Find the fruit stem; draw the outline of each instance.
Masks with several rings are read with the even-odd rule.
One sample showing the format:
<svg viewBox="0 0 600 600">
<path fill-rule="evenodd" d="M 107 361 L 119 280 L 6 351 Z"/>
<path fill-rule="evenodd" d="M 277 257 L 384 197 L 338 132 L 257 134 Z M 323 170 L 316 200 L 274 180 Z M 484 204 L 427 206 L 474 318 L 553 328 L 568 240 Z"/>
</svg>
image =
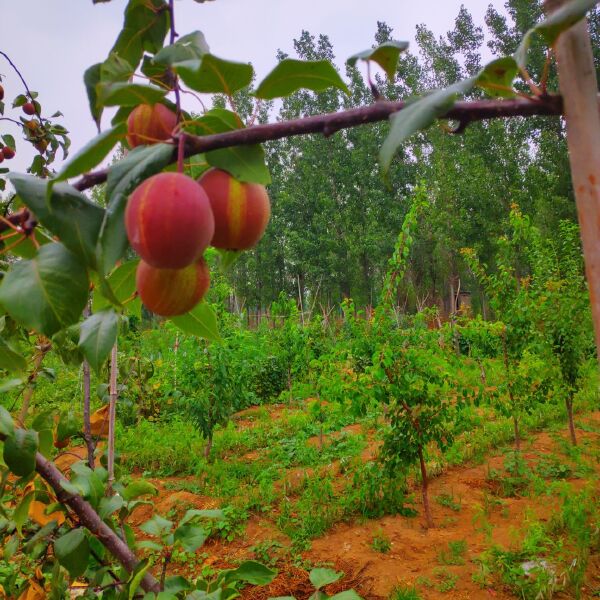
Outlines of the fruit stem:
<svg viewBox="0 0 600 600">
<path fill-rule="evenodd" d="M 169 0 L 170 31 L 170 44 L 173 45 L 178 35 L 175 29 L 175 21 L 174 0 Z M 181 108 L 180 91 L 178 78 L 176 74 L 172 71 L 174 78 L 173 89 L 175 93 L 176 101 L 177 113 L 177 122 L 179 123 L 181 119 Z"/>
<path fill-rule="evenodd" d="M 34 98 L 23 76 L 19 70 L 6 53 L 0 50 L 0 54 L 4 57 L 16 73 L 20 79 L 26 91 L 26 93 L 29 98 L 34 105 L 37 117 L 41 122 L 41 117 L 39 113 L 38 104 L 34 100 Z"/>
<path fill-rule="evenodd" d="M 184 173 L 184 167 L 185 145 L 185 139 L 186 137 L 184 132 L 180 131 L 178 135 L 178 142 L 177 165 L 177 173 Z"/>
</svg>

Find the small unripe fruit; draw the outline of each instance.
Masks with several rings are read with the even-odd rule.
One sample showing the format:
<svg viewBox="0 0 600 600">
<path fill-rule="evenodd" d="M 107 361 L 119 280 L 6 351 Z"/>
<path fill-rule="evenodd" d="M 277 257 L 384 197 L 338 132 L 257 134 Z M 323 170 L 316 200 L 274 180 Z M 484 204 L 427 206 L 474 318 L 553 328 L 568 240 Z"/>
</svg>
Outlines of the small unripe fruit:
<svg viewBox="0 0 600 600">
<path fill-rule="evenodd" d="M 175 316 L 187 313 L 201 300 L 208 290 L 210 282 L 209 269 L 204 259 L 200 258 L 197 262 L 182 269 L 157 269 L 140 260 L 136 274 L 137 291 L 144 305 L 155 314 L 162 316 Z"/>
<path fill-rule="evenodd" d="M 4 158 L 8 160 L 13 158 L 16 155 L 15 150 L 7 146 L 5 146 L 2 150 L 2 154 Z"/>
<path fill-rule="evenodd" d="M 129 144 L 132 148 L 140 145 L 157 143 L 171 138 L 173 130 L 177 124 L 177 117 L 175 113 L 162 104 L 141 104 L 134 109 L 129 115 L 127 123 L 128 130 L 127 139 Z"/>
<path fill-rule="evenodd" d="M 36 112 L 35 106 L 33 102 L 28 102 L 24 104 L 23 103 L 22 109 L 24 113 L 30 116 L 35 114 Z"/>
<path fill-rule="evenodd" d="M 217 248 L 232 250 L 243 250 L 248 249 L 256 245 L 264 233 L 270 217 L 270 201 L 265 187 L 259 184 L 251 183 L 242 183 L 225 171 L 217 169 L 210 169 L 202 175 L 198 181 L 207 193 L 213 213 L 215 222 L 215 233 L 210 244 Z"/>
<path fill-rule="evenodd" d="M 29 120 L 24 124 L 27 129 L 32 132 L 34 132 L 39 128 L 39 124 L 38 121 L 34 120 Z"/>
<path fill-rule="evenodd" d="M 193 179 L 183 174 L 170 172 L 152 176 L 139 185 L 130 196 L 125 213 L 125 225 L 130 244 L 144 261 L 155 268 L 164 269 L 180 269 L 193 263 L 201 256 L 213 237 L 214 229 L 214 220 L 209 201 L 202 187 Z"/>
<path fill-rule="evenodd" d="M 34 146 L 40 153 L 44 153 L 46 149 L 48 146 L 48 140 L 44 139 L 42 139 L 34 144 Z"/>
</svg>

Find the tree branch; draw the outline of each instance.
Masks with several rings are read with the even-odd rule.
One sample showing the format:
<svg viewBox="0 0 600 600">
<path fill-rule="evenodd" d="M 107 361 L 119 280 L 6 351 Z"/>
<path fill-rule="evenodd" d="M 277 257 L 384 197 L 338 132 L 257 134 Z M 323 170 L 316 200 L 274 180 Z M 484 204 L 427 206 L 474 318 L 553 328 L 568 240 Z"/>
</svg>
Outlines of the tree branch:
<svg viewBox="0 0 600 600">
<path fill-rule="evenodd" d="M 58 500 L 69 507 L 77 516 L 81 524 L 86 527 L 123 566 L 131 574 L 138 564 L 138 559 L 124 541 L 119 538 L 116 534 L 99 516 L 90 504 L 79 495 L 67 493 L 61 484 L 68 481 L 54 464 L 38 452 L 36 456 L 36 470 L 40 475 L 53 489 Z M 147 572 L 141 582 L 141 587 L 147 592 L 160 592 L 159 583 L 152 574 Z M 4 441 L 7 436 L 0 434 L 0 441 Z"/>
<path fill-rule="evenodd" d="M 300 135 L 319 133 L 328 136 L 342 129 L 386 120 L 391 115 L 406 107 L 406 102 L 379 101 L 371 105 L 339 112 L 312 116 L 274 123 L 257 125 L 243 129 L 217 134 L 202 136 L 185 135 L 185 157 L 191 156 L 213 150 L 235 146 L 255 144 Z M 523 116 L 560 116 L 563 110 L 562 97 L 555 95 L 531 99 L 461 101 L 440 118 L 456 120 L 461 124 L 461 131 L 469 123 L 487 119 Z M 75 188 L 82 191 L 107 181 L 108 168 L 86 174 L 73 184 Z M 177 158 L 177 144 L 179 140 L 177 135 L 174 139 L 173 163 Z"/>
</svg>

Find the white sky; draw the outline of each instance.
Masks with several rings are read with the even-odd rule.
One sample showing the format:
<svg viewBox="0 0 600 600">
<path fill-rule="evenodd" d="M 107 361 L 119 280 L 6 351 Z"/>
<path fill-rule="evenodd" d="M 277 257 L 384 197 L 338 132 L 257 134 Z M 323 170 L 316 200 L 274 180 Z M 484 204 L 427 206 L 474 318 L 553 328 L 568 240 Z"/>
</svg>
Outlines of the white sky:
<svg viewBox="0 0 600 600">
<path fill-rule="evenodd" d="M 372 46 L 377 21 L 384 21 L 392 27 L 395 39 L 406 39 L 413 42 L 416 24 L 424 23 L 438 35 L 451 30 L 461 4 L 465 5 L 478 25 L 484 25 L 483 16 L 489 3 L 501 8 L 504 0 L 266 0 L 219 0 L 199 4 L 192 0 L 176 0 L 176 27 L 180 36 L 196 29 L 203 31 L 213 53 L 227 59 L 253 62 L 258 81 L 275 66 L 278 47 L 293 55 L 293 41 L 304 28 L 314 35 L 321 33 L 329 35 L 340 67 L 348 56 Z M 87 66 L 105 59 L 121 27 L 126 2 L 122 0 L 93 5 L 91 0 L 0 0 L 0 49 L 10 55 L 23 74 L 31 89 L 39 92 L 44 115 L 51 115 L 58 109 L 65 115 L 60 121 L 69 131 L 72 142 L 71 156 L 96 134 L 96 129 L 90 116 L 82 75 Z M 9 65 L 0 56 L 0 66 L 7 103 L 6 116 L 20 117 L 20 110 L 9 109 L 12 98 L 23 90 Z M 17 139 L 17 155 L 10 163 L 11 169 L 24 171 L 35 151 L 19 139 L 17 128 L 5 121 L 0 121 L 0 132 L 13 134 Z M 184 104 L 188 108 L 199 109 L 195 104 Z M 103 127 L 109 126 L 109 118 L 104 118 Z"/>
</svg>

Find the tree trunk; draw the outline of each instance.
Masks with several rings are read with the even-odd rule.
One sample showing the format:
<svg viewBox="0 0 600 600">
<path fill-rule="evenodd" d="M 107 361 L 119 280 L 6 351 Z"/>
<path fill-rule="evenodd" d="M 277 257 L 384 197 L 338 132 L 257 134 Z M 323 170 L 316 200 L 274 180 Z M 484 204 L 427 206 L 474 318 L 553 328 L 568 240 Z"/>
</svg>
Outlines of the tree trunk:
<svg viewBox="0 0 600 600">
<path fill-rule="evenodd" d="M 514 434 L 515 440 L 515 451 L 520 453 L 521 447 L 521 440 L 519 426 L 518 418 L 517 417 L 513 415 Z"/>
<path fill-rule="evenodd" d="M 557 62 L 560 89 L 563 100 L 571 173 L 577 208 L 594 323 L 597 352 L 600 358 L 600 235 L 599 231 L 600 215 L 600 119 L 597 96 L 598 86 L 591 43 L 586 18 L 560 35 L 554 46 Z M 545 10 L 550 13 L 565 4 L 565 0 L 545 0 Z"/>
<path fill-rule="evenodd" d="M 423 455 L 422 447 L 419 444 L 418 452 L 420 464 L 421 476 L 422 480 L 421 485 L 422 494 L 424 510 L 427 528 L 433 528 L 434 526 L 430 507 L 429 503 L 428 492 L 428 481 L 426 467 Z"/>
<path fill-rule="evenodd" d="M 575 428 L 574 424 L 573 413 L 573 398 L 570 393 L 566 400 L 566 405 L 568 417 L 568 422 L 571 441 L 574 446 L 577 446 L 577 441 Z"/>
<path fill-rule="evenodd" d="M 213 441 L 212 433 L 207 439 L 207 441 L 204 450 L 204 456 L 207 461 L 209 460 L 213 442 Z"/>
<path fill-rule="evenodd" d="M 94 469 L 94 457 L 95 445 L 91 433 L 90 415 L 91 391 L 91 376 L 89 363 L 84 359 L 82 367 L 83 369 L 83 392 L 84 396 L 83 401 L 83 414 L 84 438 L 87 449 L 87 458 L 88 466 L 92 469 Z"/>
<path fill-rule="evenodd" d="M 117 391 L 118 358 L 117 351 L 117 343 L 115 342 L 111 352 L 109 394 L 110 394 L 109 407 L 108 440 L 108 449 L 107 464 L 108 476 L 107 495 L 112 495 L 112 486 L 114 482 L 115 436 L 116 405 L 118 392 Z"/>
</svg>

